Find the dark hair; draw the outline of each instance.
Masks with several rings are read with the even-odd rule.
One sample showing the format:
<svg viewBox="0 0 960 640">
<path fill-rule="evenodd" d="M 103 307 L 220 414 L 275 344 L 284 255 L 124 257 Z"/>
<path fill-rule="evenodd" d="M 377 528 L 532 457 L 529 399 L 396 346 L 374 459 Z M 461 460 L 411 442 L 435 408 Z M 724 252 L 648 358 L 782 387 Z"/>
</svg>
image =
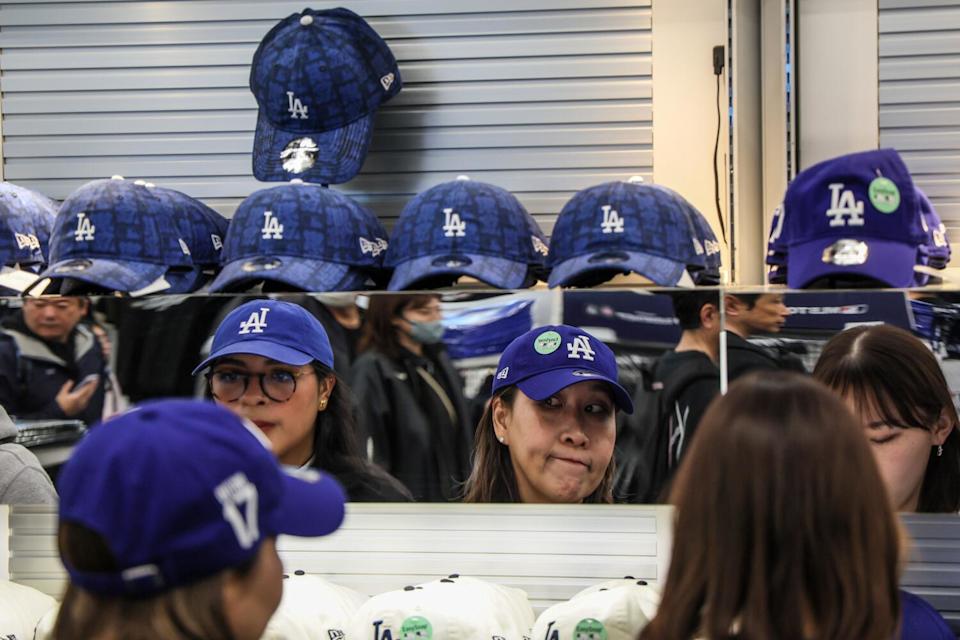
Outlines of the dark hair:
<svg viewBox="0 0 960 640">
<path fill-rule="evenodd" d="M 521 503 L 519 491 L 508 447 L 499 442 L 495 433 L 493 421 L 493 401 L 498 398 L 511 410 L 517 395 L 517 386 L 509 386 L 497 392 L 486 405 L 475 433 L 471 474 L 465 483 L 463 503 Z M 613 481 L 615 473 L 615 462 L 612 457 L 600 484 L 594 491 L 583 500 L 584 503 L 613 503 Z"/>
<path fill-rule="evenodd" d="M 228 624 L 222 595 L 224 575 L 222 571 L 211 576 L 148 598 L 131 598 L 97 595 L 68 582 L 52 635 L 57 640 L 91 640 L 97 638 L 167 638 L 173 640 L 231 640 L 234 635 Z M 62 560 L 79 570 L 90 572 L 115 572 L 120 568 L 102 535 L 74 522 L 61 522 L 58 531 L 58 545 Z M 239 567 L 231 569 L 243 576 L 255 565 L 255 557 Z"/>
<path fill-rule="evenodd" d="M 363 327 L 357 345 L 357 354 L 371 349 L 376 350 L 394 359 L 398 358 L 402 351 L 397 335 L 397 329 L 393 323 L 394 319 L 402 315 L 404 310 L 419 308 L 427 305 L 430 301 L 440 299 L 440 294 L 424 293 L 420 294 L 382 294 L 370 295 L 369 304 L 365 314 Z"/>
<path fill-rule="evenodd" d="M 330 368 L 314 360 L 312 365 L 316 372 L 318 380 L 331 376 L 335 377 L 336 383 L 329 397 L 326 409 L 318 413 L 314 427 L 313 460 L 312 466 L 327 471 L 342 480 L 349 477 L 353 482 L 374 490 L 388 483 L 400 494 L 408 493 L 402 484 L 378 466 L 368 461 L 363 452 L 359 436 L 359 428 L 356 418 L 356 401 L 347 384 Z"/>
<path fill-rule="evenodd" d="M 930 350 L 918 339 L 905 330 L 888 325 L 859 326 L 839 333 L 826 343 L 812 375 L 842 396 L 852 396 L 859 413 L 868 407 L 875 409 L 886 423 L 902 427 L 932 430 L 941 419 L 949 420 L 952 429 L 943 445 L 943 453 L 940 457 L 931 449 L 917 508 L 919 512 L 957 512 L 960 508 L 960 437 L 957 433 L 958 416 L 950 391 L 938 362 Z"/>
<path fill-rule="evenodd" d="M 861 426 L 839 398 L 811 378 L 787 372 L 765 372 L 746 375 L 709 406 L 675 480 L 670 497 L 676 509 L 672 556 L 658 613 L 641 634 L 641 640 L 687 640 L 697 637 L 707 639 L 778 640 L 887 640 L 896 634 L 900 613 L 898 586 L 901 546 L 900 531 Z"/>
<path fill-rule="evenodd" d="M 689 291 L 679 291 L 669 294 L 672 300 L 675 314 L 682 330 L 693 330 L 701 328 L 700 310 L 706 305 L 711 304 L 719 308 L 719 292 L 715 290 L 693 290 Z"/>
<path fill-rule="evenodd" d="M 726 294 L 735 298 L 744 304 L 748 310 L 753 309 L 758 299 L 765 294 L 749 293 L 741 293 L 737 292 Z"/>
</svg>

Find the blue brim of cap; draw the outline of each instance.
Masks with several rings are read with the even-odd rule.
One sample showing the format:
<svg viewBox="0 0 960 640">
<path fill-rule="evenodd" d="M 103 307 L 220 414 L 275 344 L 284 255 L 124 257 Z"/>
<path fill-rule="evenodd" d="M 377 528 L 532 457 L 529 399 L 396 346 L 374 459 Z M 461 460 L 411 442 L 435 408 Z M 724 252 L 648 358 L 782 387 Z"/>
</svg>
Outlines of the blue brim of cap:
<svg viewBox="0 0 960 640">
<path fill-rule="evenodd" d="M 273 524 L 275 529 L 273 533 L 304 537 L 311 537 L 327 535 L 337 530 L 343 521 L 345 514 L 346 493 L 336 480 L 328 474 L 311 469 L 286 469 L 283 475 L 284 485 L 284 492 L 281 503 L 274 513 Z"/>
<path fill-rule="evenodd" d="M 160 264 L 110 260 L 101 258 L 81 259 L 83 258 L 58 261 L 41 274 L 40 278 L 70 278 L 86 282 L 109 290 L 123 292 L 138 291 L 153 283 L 167 272 L 167 266 Z"/>
<path fill-rule="evenodd" d="M 302 351 L 288 347 L 266 339 L 251 339 L 231 343 L 219 350 L 213 352 L 193 370 L 192 375 L 195 375 L 206 367 L 212 362 L 222 357 L 241 354 L 258 355 L 282 363 L 295 366 L 302 366 L 314 361 L 310 355 Z"/>
<path fill-rule="evenodd" d="M 560 262 L 552 268 L 548 281 L 549 287 L 566 286 L 575 278 L 591 272 L 616 270 L 631 271 L 640 274 L 659 286 L 676 286 L 686 269 L 686 264 L 662 257 L 638 252 L 615 252 L 623 255 L 623 259 L 606 258 L 607 251 L 579 256 Z"/>
<path fill-rule="evenodd" d="M 207 277 L 201 269 L 196 268 L 187 270 L 172 269 L 165 274 L 165 280 L 170 283 L 170 287 L 162 292 L 166 294 L 177 294 L 190 293 L 199 289 L 205 282 Z"/>
<path fill-rule="evenodd" d="M 394 270 L 388 286 L 388 290 L 395 291 L 414 288 L 419 280 L 441 275 L 469 276 L 496 288 L 507 289 L 516 289 L 525 286 L 530 265 L 498 257 L 475 254 L 456 255 L 456 261 L 444 261 L 448 256 L 425 256 L 399 263 Z"/>
<path fill-rule="evenodd" d="M 372 136 L 374 114 L 370 113 L 338 129 L 307 133 L 285 131 L 274 126 L 262 113 L 258 113 L 258 118 L 253 151 L 253 172 L 256 179 L 267 182 L 276 181 L 287 181 L 298 178 L 308 182 L 327 184 L 340 184 L 348 181 L 358 174 L 365 160 Z M 311 167 L 301 169 L 292 163 L 290 157 L 284 158 L 283 154 L 291 143 L 301 138 L 310 138 L 317 148 Z"/>
<path fill-rule="evenodd" d="M 843 266 L 822 262 L 823 252 L 837 241 L 839 237 L 818 240 L 790 247 L 787 259 L 787 283 L 789 288 L 796 289 L 804 288 L 817 279 L 828 276 L 853 275 L 869 277 L 894 288 L 911 287 L 914 280 L 914 268 L 917 258 L 917 246 L 896 242 L 851 236 L 850 239 L 863 241 L 868 247 L 867 259 L 863 264 Z"/>
<path fill-rule="evenodd" d="M 610 387 L 614 397 L 615 404 L 623 411 L 629 414 L 633 413 L 633 403 L 629 394 L 619 383 L 599 373 L 581 368 L 573 368 L 565 369 L 553 369 L 527 378 L 516 383 L 522 392 L 534 401 L 542 401 L 571 385 L 583 382 L 598 381 L 607 383 Z"/>
<path fill-rule="evenodd" d="M 227 264 L 212 282 L 209 290 L 213 293 L 244 288 L 243 284 L 266 280 L 277 281 L 288 285 L 297 290 L 316 292 L 353 291 L 364 289 L 367 276 L 346 264 L 282 256 L 265 258 L 247 258 L 235 260 Z M 258 268 L 258 261 L 264 265 Z"/>
</svg>

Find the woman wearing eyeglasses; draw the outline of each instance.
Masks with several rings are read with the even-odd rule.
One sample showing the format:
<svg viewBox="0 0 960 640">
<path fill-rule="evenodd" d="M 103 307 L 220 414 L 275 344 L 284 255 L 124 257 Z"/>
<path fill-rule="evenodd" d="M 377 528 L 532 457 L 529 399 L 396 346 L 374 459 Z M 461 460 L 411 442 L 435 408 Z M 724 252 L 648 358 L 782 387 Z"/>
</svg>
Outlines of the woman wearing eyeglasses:
<svg viewBox="0 0 960 640">
<path fill-rule="evenodd" d="M 351 501 L 409 501 L 411 496 L 401 483 L 361 456 L 352 409 L 349 390 L 334 372 L 332 348 L 323 327 L 315 317 L 298 305 L 276 300 L 254 300 L 241 305 L 226 316 L 216 331 L 210 355 L 195 369 L 194 374 L 206 369 L 209 393 L 215 401 L 252 422 L 267 436 L 280 463 L 293 466 L 319 468 L 335 476 L 345 488 Z"/>
</svg>

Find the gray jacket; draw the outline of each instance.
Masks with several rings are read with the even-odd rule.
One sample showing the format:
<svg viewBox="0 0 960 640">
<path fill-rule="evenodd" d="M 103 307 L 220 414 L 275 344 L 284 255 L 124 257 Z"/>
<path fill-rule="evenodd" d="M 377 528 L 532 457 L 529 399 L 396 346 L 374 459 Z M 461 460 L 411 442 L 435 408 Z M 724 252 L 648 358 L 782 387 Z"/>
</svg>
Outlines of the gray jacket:
<svg viewBox="0 0 960 640">
<path fill-rule="evenodd" d="M 18 430 L 4 409 L 0 406 L 0 504 L 57 504 L 57 494 L 51 480 L 34 454 L 26 448 L 13 442 Z"/>
</svg>

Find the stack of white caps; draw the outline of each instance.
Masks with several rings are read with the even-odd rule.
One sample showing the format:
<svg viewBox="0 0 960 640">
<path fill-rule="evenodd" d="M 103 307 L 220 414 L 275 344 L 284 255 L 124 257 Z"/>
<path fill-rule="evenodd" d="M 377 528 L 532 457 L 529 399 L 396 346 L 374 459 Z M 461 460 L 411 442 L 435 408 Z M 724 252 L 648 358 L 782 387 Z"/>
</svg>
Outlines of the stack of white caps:
<svg viewBox="0 0 960 640">
<path fill-rule="evenodd" d="M 526 593 L 521 590 L 493 584 L 474 578 L 455 576 L 374 596 L 355 614 L 349 638 L 386 638 L 388 632 L 396 640 L 524 640 L 529 637 L 534 618 Z"/>
<path fill-rule="evenodd" d="M 641 580 L 625 578 L 599 584 L 582 591 L 569 600 L 552 606 L 539 616 L 533 628 L 532 638 L 548 640 L 635 640 L 641 631 L 654 616 L 659 606 L 660 596 L 658 591 Z"/>
</svg>

